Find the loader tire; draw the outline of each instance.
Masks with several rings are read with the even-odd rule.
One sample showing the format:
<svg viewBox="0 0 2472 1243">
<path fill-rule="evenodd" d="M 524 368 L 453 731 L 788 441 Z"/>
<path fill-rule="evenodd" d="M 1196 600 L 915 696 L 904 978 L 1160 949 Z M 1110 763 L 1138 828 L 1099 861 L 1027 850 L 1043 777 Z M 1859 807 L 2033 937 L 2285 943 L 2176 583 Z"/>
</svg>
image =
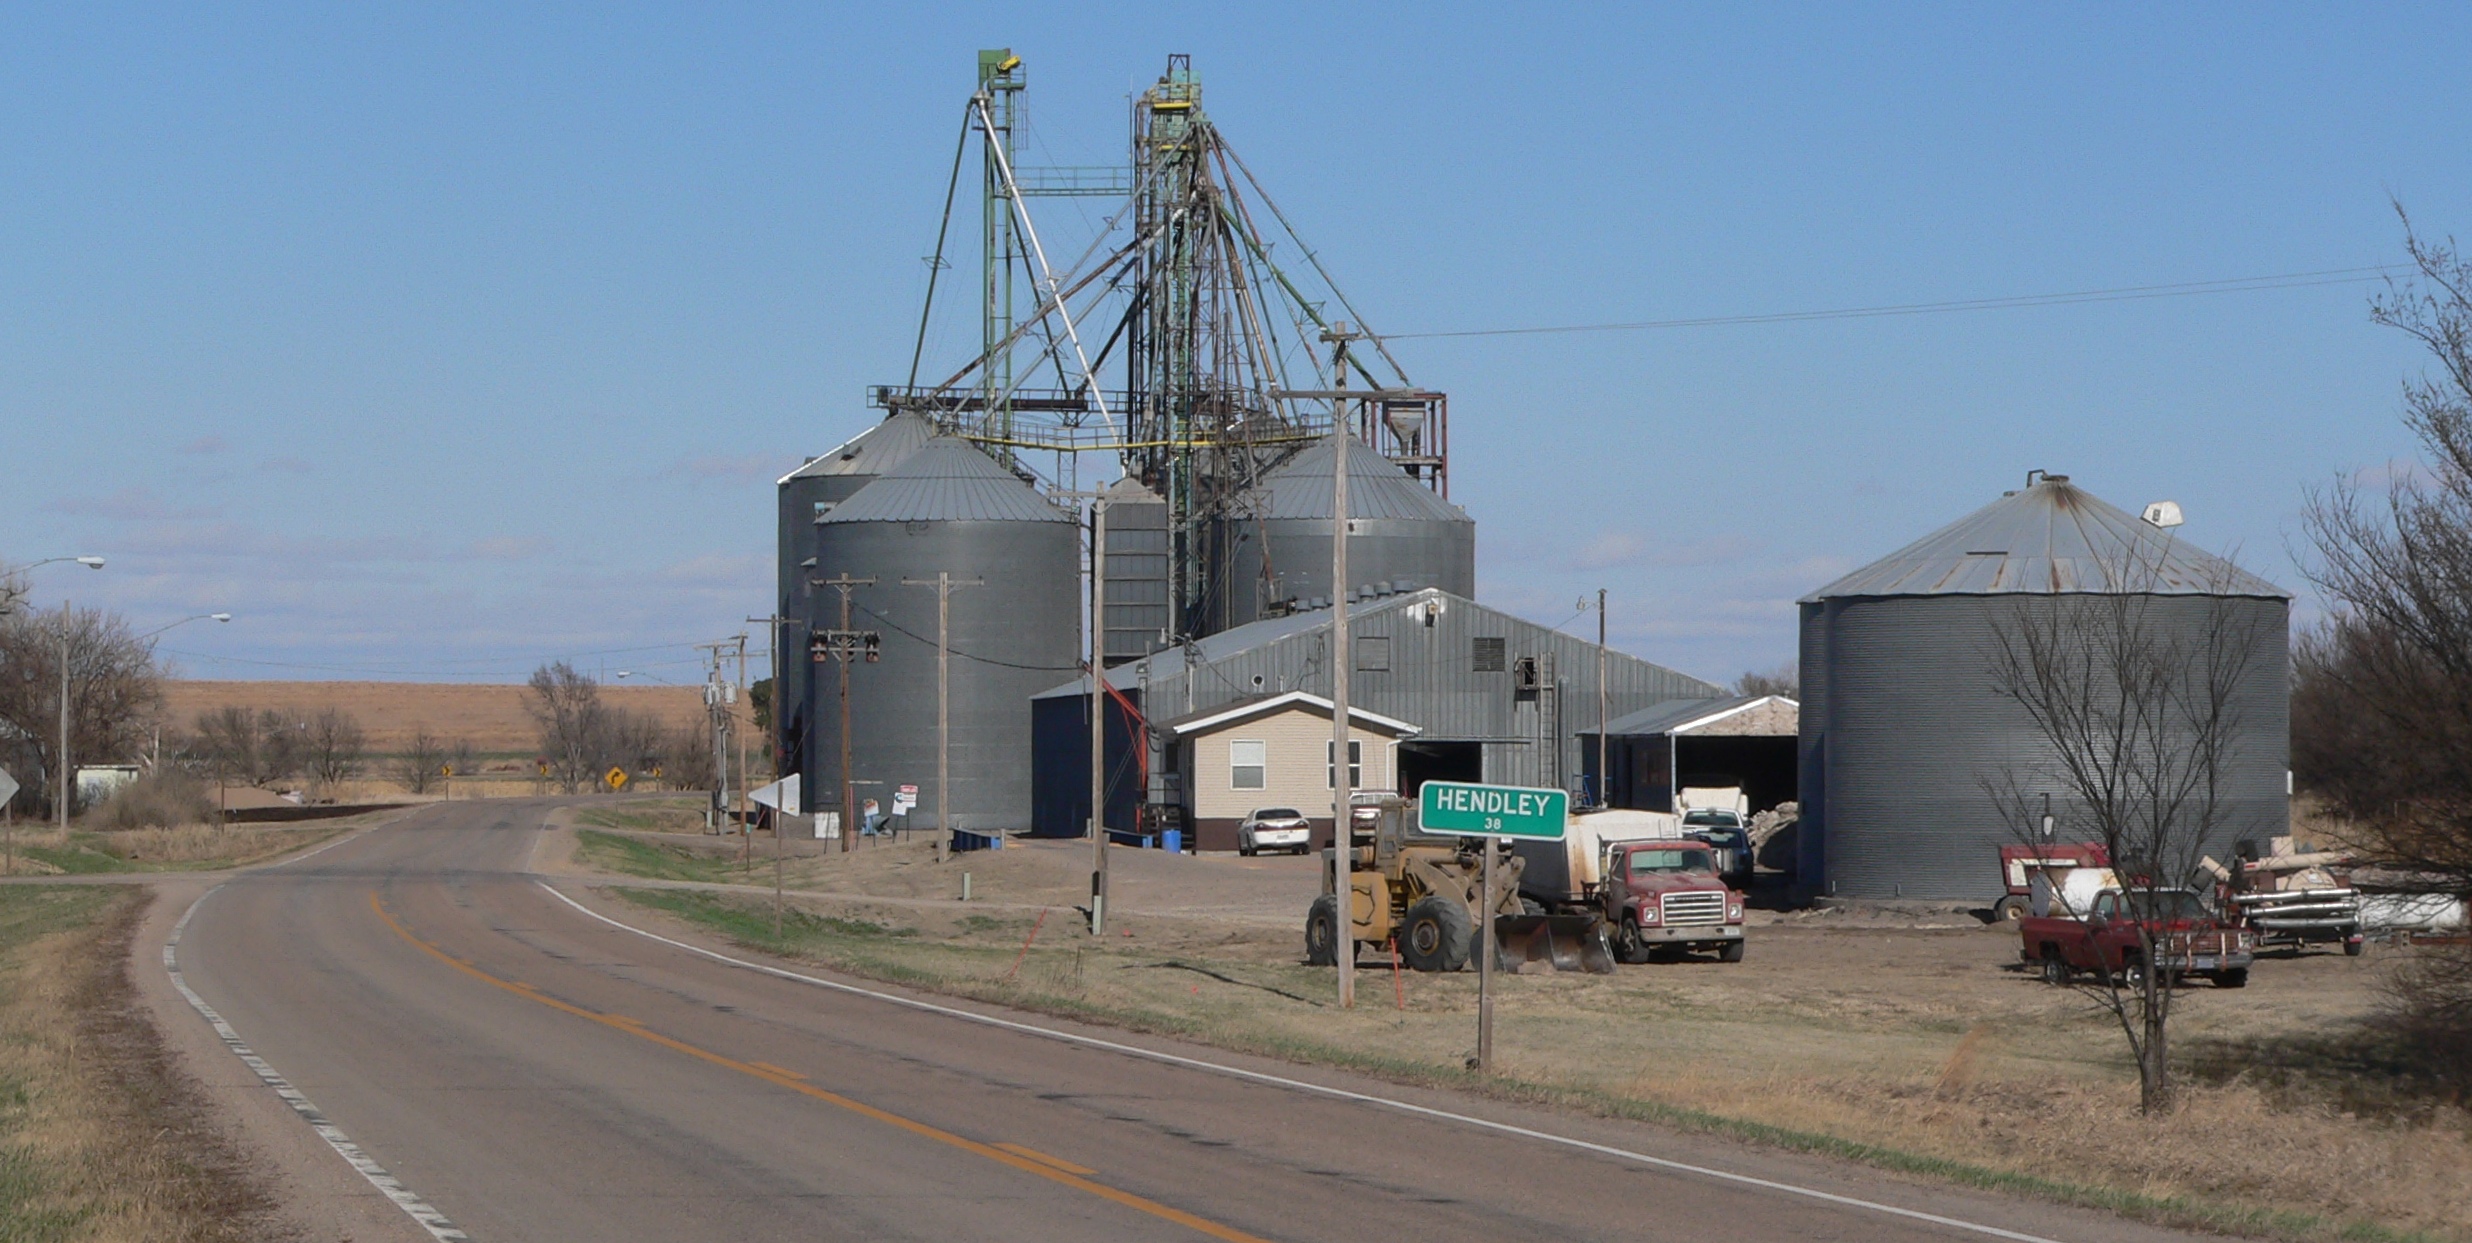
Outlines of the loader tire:
<svg viewBox="0 0 2472 1243">
<path fill-rule="evenodd" d="M 1996 901 L 1992 908 L 1993 922 L 2004 924 L 2019 922 L 2026 913 L 2026 903 L 2015 895 L 2005 895 Z"/>
<path fill-rule="evenodd" d="M 1469 962 L 1473 939 L 1473 919 L 1466 904 L 1444 895 L 1429 895 L 1408 906 L 1399 935 L 1399 949 L 1405 965 L 1423 972 L 1454 972 L 1464 969 Z"/>
<path fill-rule="evenodd" d="M 1336 944 L 1338 939 L 1337 918 L 1338 909 L 1335 898 L 1327 894 L 1316 898 L 1310 907 L 1305 929 L 1306 963 L 1313 966 L 1335 966 L 1337 961 Z"/>
<path fill-rule="evenodd" d="M 1626 913 L 1613 940 L 1612 950 L 1618 961 L 1627 964 L 1643 964 L 1649 960 L 1648 949 L 1635 918 Z"/>
</svg>

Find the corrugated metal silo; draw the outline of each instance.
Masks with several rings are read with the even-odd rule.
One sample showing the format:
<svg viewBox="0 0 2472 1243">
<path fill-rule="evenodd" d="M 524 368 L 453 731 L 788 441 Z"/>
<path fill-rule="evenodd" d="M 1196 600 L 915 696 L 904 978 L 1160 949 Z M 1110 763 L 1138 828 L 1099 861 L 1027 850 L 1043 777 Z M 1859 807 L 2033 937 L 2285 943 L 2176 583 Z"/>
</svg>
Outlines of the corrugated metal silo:
<svg viewBox="0 0 2472 1243">
<path fill-rule="evenodd" d="M 1286 601 L 1327 600 L 1336 593 L 1330 580 L 1333 495 L 1332 446 L 1326 441 L 1311 446 L 1264 479 L 1253 496 L 1253 513 L 1239 513 L 1219 521 L 1207 620 L 1212 633 L 1273 614 L 1273 606 Z M 1369 446 L 1348 440 L 1351 581 L 1342 589 L 1363 589 L 1389 582 L 1391 591 L 1434 587 L 1468 598 L 1476 595 L 1474 520 Z"/>
<path fill-rule="evenodd" d="M 2224 859 L 2235 840 L 2288 832 L 2288 594 L 2055 477 L 2047 477 L 1801 600 L 1802 679 L 1800 884 L 1822 895 L 1870 899 L 1992 900 L 2001 892 L 1995 848 L 2018 839 L 1984 786 L 2016 775 L 2030 797 L 2048 783 L 2061 840 L 2084 840 L 2088 830 L 2071 831 L 2070 801 L 2050 778 L 2054 751 L 2018 704 L 1999 693 L 1990 674 L 1999 632 L 2024 610 L 2059 610 L 2072 596 L 2135 595 L 2143 622 L 2194 643 L 2226 622 L 2252 646 L 2234 699 L 2240 722 L 2227 778 L 2229 821 L 2207 846 Z"/>
<path fill-rule="evenodd" d="M 825 455 L 812 459 L 777 482 L 777 616 L 796 619 L 805 617 L 808 575 L 828 576 L 832 571 L 806 567 L 803 563 L 818 556 L 816 520 L 906 458 L 935 433 L 931 423 L 916 414 L 900 413 L 881 421 Z M 802 746 L 810 679 L 801 675 L 793 654 L 803 648 L 803 634 L 785 624 L 776 638 L 783 652 L 775 747 L 795 772 Z"/>
<path fill-rule="evenodd" d="M 939 572 L 983 583 L 951 591 L 949 625 L 952 810 L 957 823 L 982 830 L 1026 827 L 1030 816 L 1030 697 L 1077 671 L 1082 601 L 1077 522 L 964 440 L 930 439 L 903 461 L 818 520 L 820 569 L 877 581 L 852 590 L 852 628 L 881 632 L 881 660 L 851 665 L 851 775 L 860 797 L 884 802 L 904 783 L 920 787 L 913 824 L 932 825 L 936 820 L 938 592 L 903 580 L 934 580 Z M 839 807 L 838 671 L 829 660 L 811 664 L 816 697 L 807 763 L 809 802 L 820 811 Z M 810 623 L 819 631 L 838 624 L 838 592 L 820 587 L 809 596 Z"/>
</svg>

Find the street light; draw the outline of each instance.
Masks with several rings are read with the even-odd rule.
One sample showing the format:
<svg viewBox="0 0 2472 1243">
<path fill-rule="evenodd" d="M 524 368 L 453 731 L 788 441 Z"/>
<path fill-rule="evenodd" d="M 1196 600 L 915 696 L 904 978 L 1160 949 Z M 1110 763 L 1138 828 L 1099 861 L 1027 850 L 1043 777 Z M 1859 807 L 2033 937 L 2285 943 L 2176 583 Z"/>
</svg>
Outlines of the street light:
<svg viewBox="0 0 2472 1243">
<path fill-rule="evenodd" d="M 49 564 L 72 561 L 91 569 L 102 569 L 106 563 L 105 557 L 89 555 L 90 556 L 67 556 L 47 558 L 35 561 L 22 568 L 30 570 Z"/>
<path fill-rule="evenodd" d="M 141 634 L 134 637 L 141 639 L 153 637 L 176 627 L 198 620 L 211 620 L 220 623 L 227 623 L 232 619 L 232 615 L 226 611 L 189 616 Z"/>
</svg>

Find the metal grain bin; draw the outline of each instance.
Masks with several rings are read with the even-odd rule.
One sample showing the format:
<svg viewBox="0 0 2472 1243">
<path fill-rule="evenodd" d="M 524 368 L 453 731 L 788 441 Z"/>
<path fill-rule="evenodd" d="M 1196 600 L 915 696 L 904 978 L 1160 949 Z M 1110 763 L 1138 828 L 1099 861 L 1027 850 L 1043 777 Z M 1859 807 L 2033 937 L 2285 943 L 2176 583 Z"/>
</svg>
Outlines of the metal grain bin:
<svg viewBox="0 0 2472 1243">
<path fill-rule="evenodd" d="M 2212 626 L 2228 622 L 2253 646 L 2234 697 L 2240 720 L 2227 782 L 2229 819 L 2207 848 L 2226 859 L 2235 840 L 2288 832 L 2288 593 L 2054 477 L 2046 477 L 1801 600 L 1802 662 L 1800 888 L 1824 897 L 1990 901 L 2001 893 L 1995 848 L 2018 839 L 1985 786 L 2016 774 L 2030 796 L 2050 784 L 2059 840 L 2083 840 L 2090 831 L 2071 827 L 2071 800 L 2046 776 L 2056 756 L 2020 706 L 1997 691 L 1990 673 L 2000 628 L 2020 611 L 2059 610 L 2071 596 L 2139 596 L 2145 622 L 2196 641 Z"/>
<path fill-rule="evenodd" d="M 1275 614 L 1279 605 L 1329 599 L 1338 593 L 1330 581 L 1333 494 L 1332 446 L 1326 441 L 1311 446 L 1264 479 L 1251 499 L 1251 511 L 1219 520 L 1205 628 L 1213 633 Z M 1348 446 L 1351 581 L 1338 588 L 1362 591 L 1387 582 L 1391 592 L 1432 586 L 1466 598 L 1476 595 L 1474 520 L 1369 446 L 1350 440 Z"/>
<path fill-rule="evenodd" d="M 895 414 L 780 479 L 777 484 L 777 617 L 796 619 L 805 616 L 808 575 L 818 572 L 802 563 L 817 556 L 815 520 L 905 459 L 934 434 L 932 425 L 916 414 Z M 783 772 L 796 771 L 802 753 L 809 685 L 795 661 L 786 657 L 781 663 L 775 747 L 787 765 Z M 783 625 L 775 637 L 785 655 L 804 647 L 804 635 L 793 625 Z"/>
<path fill-rule="evenodd" d="M 933 582 L 940 571 L 983 583 L 951 591 L 949 623 L 951 809 L 958 825 L 981 830 L 1027 827 L 1030 816 L 1030 696 L 1077 672 L 1082 599 L 1078 523 L 967 442 L 939 436 L 818 520 L 819 570 L 877 580 L 852 591 L 852 629 L 880 631 L 880 660 L 851 664 L 851 770 L 860 803 L 874 797 L 889 811 L 894 793 L 904 784 L 920 789 L 912 824 L 932 827 L 937 817 L 937 591 L 904 580 Z M 840 806 L 838 671 L 830 660 L 811 664 L 815 699 L 806 766 L 808 801 L 819 811 Z M 809 596 L 809 619 L 818 631 L 838 624 L 839 594 L 820 587 Z"/>
</svg>

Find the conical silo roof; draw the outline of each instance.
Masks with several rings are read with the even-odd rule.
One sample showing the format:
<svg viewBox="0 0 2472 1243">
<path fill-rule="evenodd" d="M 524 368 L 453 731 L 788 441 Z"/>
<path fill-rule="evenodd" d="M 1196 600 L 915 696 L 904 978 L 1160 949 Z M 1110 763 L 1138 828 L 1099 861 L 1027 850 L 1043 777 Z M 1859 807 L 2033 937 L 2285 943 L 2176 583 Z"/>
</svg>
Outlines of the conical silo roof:
<svg viewBox="0 0 2472 1243">
<path fill-rule="evenodd" d="M 1035 489 L 997 464 L 978 448 L 958 438 L 938 436 L 924 442 L 900 464 L 887 471 L 817 521 L 819 527 L 861 522 L 983 521 L 1074 522 L 1073 517 L 1044 500 Z"/>
<path fill-rule="evenodd" d="M 919 414 L 904 412 L 893 414 L 826 454 L 809 461 L 777 482 L 784 484 L 796 479 L 848 475 L 882 475 L 901 463 L 937 434 L 931 422 Z"/>
<path fill-rule="evenodd" d="M 1833 598 L 1951 595 L 2130 593 L 2290 598 L 2290 593 L 2070 484 L 2065 476 L 2053 476 L 2010 494 L 1939 530 L 1802 598 L 1805 604 Z"/>
<path fill-rule="evenodd" d="M 1348 439 L 1349 517 L 1360 519 L 1392 519 L 1468 522 L 1468 515 L 1369 446 Z M 1266 478 L 1259 488 L 1265 499 L 1264 519 L 1331 519 L 1334 501 L 1331 445 L 1326 439 L 1307 448 Z"/>
</svg>

